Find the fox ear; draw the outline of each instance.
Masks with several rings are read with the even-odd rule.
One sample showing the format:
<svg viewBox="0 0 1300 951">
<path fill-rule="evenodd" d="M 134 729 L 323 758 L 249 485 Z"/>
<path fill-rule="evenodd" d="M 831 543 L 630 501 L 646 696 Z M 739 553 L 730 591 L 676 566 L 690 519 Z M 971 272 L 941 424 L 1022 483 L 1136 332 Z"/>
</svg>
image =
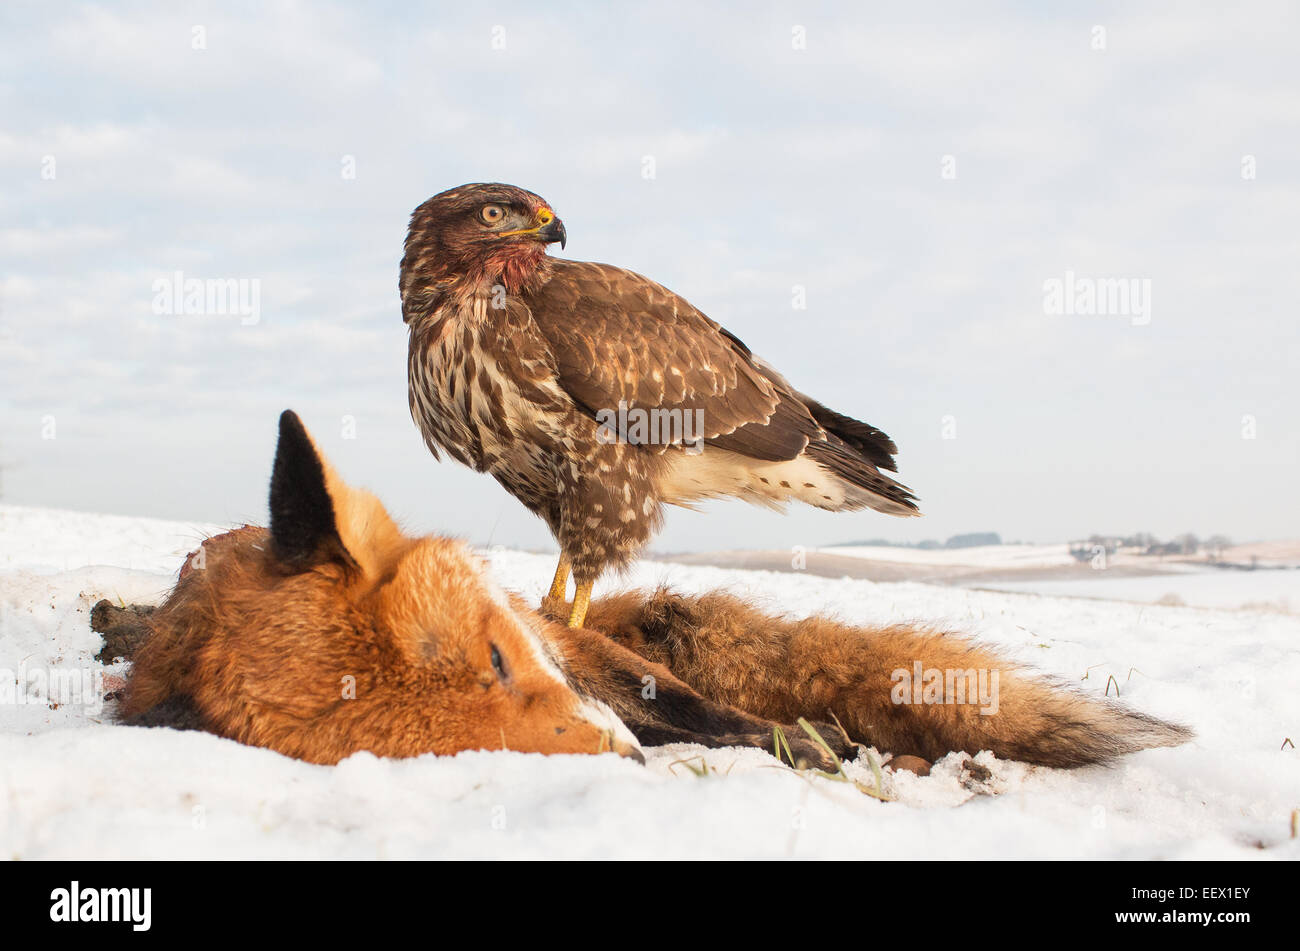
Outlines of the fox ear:
<svg viewBox="0 0 1300 951">
<path fill-rule="evenodd" d="M 335 559 L 354 564 L 340 537 L 334 504 L 327 482 L 327 465 L 321 457 L 300 418 L 292 410 L 284 410 L 279 421 L 279 435 L 270 488 L 270 531 L 275 556 L 292 569 L 303 570 L 322 561 Z"/>
</svg>

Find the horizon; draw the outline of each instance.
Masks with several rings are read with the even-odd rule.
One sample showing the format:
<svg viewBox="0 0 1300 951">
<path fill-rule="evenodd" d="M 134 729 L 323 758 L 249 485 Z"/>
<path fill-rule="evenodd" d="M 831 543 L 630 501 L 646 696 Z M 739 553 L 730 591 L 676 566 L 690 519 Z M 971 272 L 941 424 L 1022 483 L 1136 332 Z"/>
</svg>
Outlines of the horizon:
<svg viewBox="0 0 1300 951">
<path fill-rule="evenodd" d="M 929 545 L 952 550 L 971 547 L 1023 546 L 1042 547 L 1086 542 L 1094 538 L 1127 538 L 1139 535 L 1152 535 L 1154 541 L 1161 544 L 1171 542 L 1183 535 L 1192 535 L 1203 544 L 1221 535 L 1228 538 L 1228 548 L 1275 542 L 1300 541 L 1300 537 L 1232 537 L 1219 532 L 1178 532 L 1168 536 L 1157 536 L 1147 532 L 1090 532 L 1085 535 L 1047 539 L 1007 537 L 990 528 L 944 538 L 923 538 L 906 541 L 879 536 L 869 538 L 822 541 L 806 547 L 813 549 L 840 547 L 900 547 L 917 548 Z M 126 518 L 154 518 L 181 523 L 210 521 L 196 518 L 171 518 L 77 508 L 73 506 L 41 506 L 7 501 L 0 493 L 0 508 L 6 507 L 59 510 L 89 515 L 102 515 Z M 489 539 L 483 540 L 469 540 L 481 548 L 513 548 L 520 551 L 553 553 L 558 548 L 552 540 L 549 544 L 507 546 Z M 711 549 L 664 549 L 655 538 L 644 550 L 645 556 L 661 556 L 690 553 L 706 553 Z M 972 535 L 999 535 L 999 542 L 984 545 L 947 545 L 952 539 Z M 405 526 L 405 519 L 397 518 L 399 526 Z"/>
</svg>

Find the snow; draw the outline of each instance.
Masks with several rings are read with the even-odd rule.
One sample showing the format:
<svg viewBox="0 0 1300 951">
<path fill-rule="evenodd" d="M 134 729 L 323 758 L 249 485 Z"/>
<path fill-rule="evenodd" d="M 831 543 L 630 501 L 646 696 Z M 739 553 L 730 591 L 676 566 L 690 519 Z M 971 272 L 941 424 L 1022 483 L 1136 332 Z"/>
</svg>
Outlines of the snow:
<svg viewBox="0 0 1300 951">
<path fill-rule="evenodd" d="M 987 583 L 988 587 L 1003 591 L 1019 591 L 1067 597 L 1097 598 L 1145 603 L 1179 603 L 1200 607 L 1260 609 L 1283 612 L 1300 612 L 1300 569 L 1263 569 L 1247 571 L 1201 567 L 1183 572 L 1141 577 L 1110 577 L 1103 571 L 1095 578 L 1074 580 L 1032 581 L 1001 580 Z"/>
<path fill-rule="evenodd" d="M 1300 806 L 1300 754 L 1282 742 L 1300 732 L 1300 618 L 1287 613 L 1158 606 L 916 584 L 891 584 L 645 562 L 606 587 L 668 583 L 688 592 L 726 585 L 794 613 L 828 611 L 861 623 L 913 618 L 973 631 L 1016 656 L 1101 694 L 1111 676 L 1136 708 L 1193 725 L 1198 739 L 1180 748 L 1144 751 L 1108 767 L 1063 772 L 977 755 L 992 777 L 980 784 L 963 775 L 962 756 L 948 756 L 925 778 L 885 770 L 886 803 L 843 783 L 793 773 L 761 750 L 649 749 L 646 767 L 611 755 L 547 757 L 507 752 L 475 752 L 399 761 L 358 754 L 333 767 L 314 766 L 208 735 L 117 727 L 89 695 L 53 708 L 41 695 L 0 704 L 0 855 L 6 858 L 215 857 L 602 857 L 1299 858 L 1300 844 L 1289 836 L 1292 811 Z M 101 640 L 86 623 L 95 600 L 157 601 L 169 587 L 185 552 L 219 527 L 0 506 L 0 689 L 20 667 L 91 674 L 110 686 L 123 671 L 93 662 Z M 495 549 L 487 553 L 500 582 L 539 599 L 553 569 L 552 557 Z M 860 761 L 848 772 L 869 785 L 872 772 Z M 1249 573 L 1223 574 L 1225 585 Z"/>
<path fill-rule="evenodd" d="M 978 567 L 987 569 L 1062 566 L 1076 564 L 1067 544 L 1044 545 L 1022 544 L 1005 544 L 951 549 L 926 549 L 897 546 L 836 546 L 818 549 L 822 553 L 860 558 L 868 560 L 921 565 Z"/>
</svg>

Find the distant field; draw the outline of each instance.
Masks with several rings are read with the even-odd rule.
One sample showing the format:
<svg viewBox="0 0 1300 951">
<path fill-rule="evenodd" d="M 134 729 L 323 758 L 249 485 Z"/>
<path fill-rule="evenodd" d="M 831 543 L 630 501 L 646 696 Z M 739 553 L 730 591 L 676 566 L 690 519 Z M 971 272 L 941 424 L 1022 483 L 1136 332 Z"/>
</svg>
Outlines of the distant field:
<svg viewBox="0 0 1300 951">
<path fill-rule="evenodd" d="M 1300 570 L 1227 571 L 1210 569 L 1198 572 L 1140 577 L 1108 577 L 1106 572 L 1096 572 L 1097 577 L 1075 580 L 1041 580 L 993 582 L 982 586 L 994 590 L 1058 596 L 1219 608 L 1261 610 L 1279 613 L 1300 613 Z"/>
<path fill-rule="evenodd" d="M 816 549 L 820 552 L 879 561 L 938 566 L 962 566 L 986 568 L 1012 568 L 1054 566 L 1076 564 L 1067 544 L 1043 545 L 997 545 L 955 549 L 925 549 L 885 546 L 838 546 Z"/>
<path fill-rule="evenodd" d="M 963 549 L 923 549 L 877 546 L 836 546 L 799 553 L 788 551 L 729 551 L 664 555 L 661 560 L 685 564 L 782 571 L 800 571 L 820 577 L 850 578 L 882 582 L 916 581 L 1013 592 L 1151 603 L 1161 602 L 1213 608 L 1253 609 L 1284 613 L 1300 612 L 1300 542 L 1282 541 L 1236 546 L 1223 552 L 1222 561 L 1246 565 L 1257 559 L 1258 571 L 1216 567 L 1203 556 L 1159 557 L 1122 553 L 1108 558 L 1104 570 L 1072 558 L 1067 544 L 986 546 Z"/>
</svg>

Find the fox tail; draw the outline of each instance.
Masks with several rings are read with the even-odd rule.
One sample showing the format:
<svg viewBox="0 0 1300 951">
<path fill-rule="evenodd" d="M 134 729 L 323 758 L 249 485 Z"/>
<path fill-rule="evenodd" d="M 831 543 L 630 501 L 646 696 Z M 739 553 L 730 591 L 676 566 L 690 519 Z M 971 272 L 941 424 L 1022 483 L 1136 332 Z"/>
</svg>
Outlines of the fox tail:
<svg viewBox="0 0 1300 951">
<path fill-rule="evenodd" d="M 998 757 L 1063 768 L 1102 763 L 1120 755 L 1152 747 L 1178 745 L 1193 737 L 1190 729 L 1144 714 L 1123 704 L 1089 696 L 1065 683 L 1036 672 L 963 635 L 911 625 L 854 626 L 821 616 L 798 619 L 772 615 L 724 591 L 687 597 L 662 588 L 650 596 L 635 591 L 602 599 L 592 606 L 586 623 L 659 664 L 708 698 L 778 722 L 837 719 L 853 740 L 893 752 L 934 760 L 949 752 L 990 750 Z"/>
</svg>

